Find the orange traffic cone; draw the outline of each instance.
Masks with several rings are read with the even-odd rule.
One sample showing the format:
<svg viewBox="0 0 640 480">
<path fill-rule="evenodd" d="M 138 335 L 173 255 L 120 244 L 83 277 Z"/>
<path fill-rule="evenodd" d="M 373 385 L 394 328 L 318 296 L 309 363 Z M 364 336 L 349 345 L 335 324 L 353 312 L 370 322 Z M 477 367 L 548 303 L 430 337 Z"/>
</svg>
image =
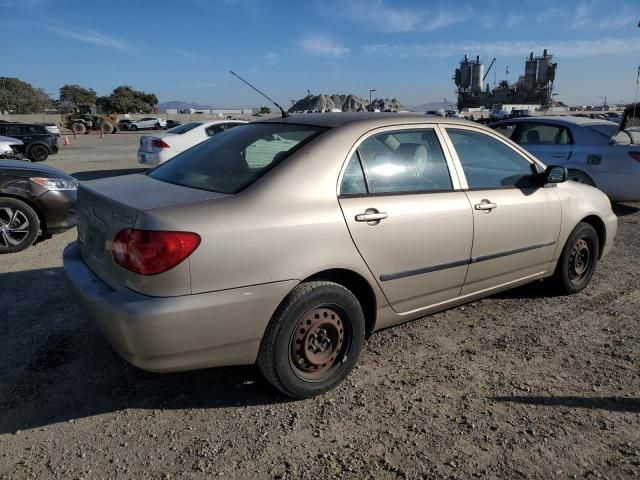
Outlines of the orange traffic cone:
<svg viewBox="0 0 640 480">
<path fill-rule="evenodd" d="M 100 130 L 100 137 L 101 139 L 104 138 L 104 132 L 102 128 Z"/>
<path fill-rule="evenodd" d="M 65 146 L 69 146 L 70 144 L 70 142 L 67 135 L 65 135 L 63 145 Z"/>
</svg>

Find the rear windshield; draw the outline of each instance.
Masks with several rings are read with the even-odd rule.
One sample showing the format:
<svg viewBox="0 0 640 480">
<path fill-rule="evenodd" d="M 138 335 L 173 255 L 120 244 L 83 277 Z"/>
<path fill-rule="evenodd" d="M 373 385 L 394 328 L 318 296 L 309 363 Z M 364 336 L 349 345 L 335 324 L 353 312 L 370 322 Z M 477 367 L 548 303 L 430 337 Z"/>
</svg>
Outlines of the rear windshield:
<svg viewBox="0 0 640 480">
<path fill-rule="evenodd" d="M 614 123 L 609 124 L 605 123 L 600 124 L 594 124 L 586 125 L 586 127 L 603 135 L 610 138 L 616 135 L 619 130 L 619 126 Z"/>
<path fill-rule="evenodd" d="M 167 130 L 167 133 L 178 134 L 182 134 L 187 132 L 203 124 L 199 122 L 190 122 L 192 123 L 188 123 L 177 126 L 171 129 Z"/>
<path fill-rule="evenodd" d="M 243 189 L 298 148 L 327 129 L 323 127 L 272 123 L 256 123 L 239 126 L 221 133 L 182 153 L 151 171 L 148 176 L 159 180 L 188 187 L 223 193 L 235 193 Z"/>
</svg>

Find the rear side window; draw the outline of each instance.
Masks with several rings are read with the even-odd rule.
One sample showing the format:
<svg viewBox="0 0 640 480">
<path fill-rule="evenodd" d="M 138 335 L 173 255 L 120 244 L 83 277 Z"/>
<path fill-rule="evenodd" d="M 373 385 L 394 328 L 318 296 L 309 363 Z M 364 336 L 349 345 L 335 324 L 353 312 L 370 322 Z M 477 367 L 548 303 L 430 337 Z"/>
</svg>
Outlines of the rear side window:
<svg viewBox="0 0 640 480">
<path fill-rule="evenodd" d="M 223 193 L 236 193 L 252 183 L 268 170 L 280 162 L 295 150 L 327 130 L 323 127 L 289 124 L 267 123 L 251 123 L 241 128 L 229 130 L 195 146 L 149 172 L 150 177 L 163 181 L 184 186 Z"/>
<path fill-rule="evenodd" d="M 446 191 L 453 190 L 449 172 L 443 152 L 436 135 L 433 129 L 416 129 L 377 134 L 365 140 L 358 149 L 365 175 L 369 192 L 375 193 Z"/>
<path fill-rule="evenodd" d="M 552 145 L 561 144 L 565 145 L 571 143 L 569 134 L 567 128 L 558 125 L 554 125 L 535 123 L 522 123 L 516 141 L 519 145 Z"/>
<path fill-rule="evenodd" d="M 240 124 L 234 123 L 223 123 L 221 124 L 216 124 L 211 126 L 206 129 L 206 132 L 208 136 L 212 136 L 232 128 L 239 125 Z"/>
<path fill-rule="evenodd" d="M 456 129 L 447 129 L 448 134 L 455 149 L 466 177 L 469 188 L 478 189 L 511 187 L 528 188 L 536 185 L 533 166 L 530 162 L 515 151 L 497 140 L 483 133 L 468 130 Z"/>
<path fill-rule="evenodd" d="M 22 125 L 8 125 L 6 128 L 6 135 L 11 137 L 14 136 L 25 135 Z"/>
<path fill-rule="evenodd" d="M 177 126 L 171 129 L 167 130 L 167 133 L 180 134 L 182 134 L 194 129 L 195 128 L 201 125 L 202 125 L 202 123 L 196 122 L 190 122 L 192 123 L 188 123 L 181 125 Z"/>
<path fill-rule="evenodd" d="M 367 188 L 361 164 L 357 152 L 355 152 L 350 159 L 344 174 L 343 177 L 340 190 L 341 195 L 361 195 L 367 193 Z"/>
</svg>

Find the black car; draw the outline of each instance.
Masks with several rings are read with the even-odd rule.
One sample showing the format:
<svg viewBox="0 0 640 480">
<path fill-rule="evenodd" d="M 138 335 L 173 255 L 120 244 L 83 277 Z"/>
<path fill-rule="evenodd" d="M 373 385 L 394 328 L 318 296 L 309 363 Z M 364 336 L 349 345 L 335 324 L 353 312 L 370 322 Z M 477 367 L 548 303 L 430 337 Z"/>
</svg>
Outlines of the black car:
<svg viewBox="0 0 640 480">
<path fill-rule="evenodd" d="M 118 129 L 121 130 L 130 130 L 131 125 L 132 121 L 131 119 L 123 119 L 118 121 Z"/>
<path fill-rule="evenodd" d="M 183 124 L 183 122 L 176 120 L 167 120 L 166 123 L 166 129 L 170 129 L 181 125 Z"/>
<path fill-rule="evenodd" d="M 43 125 L 16 123 L 2 123 L 0 126 L 0 136 L 6 136 L 18 139 L 22 141 L 24 145 L 18 149 L 19 153 L 25 156 L 34 162 L 45 161 L 49 155 L 58 153 L 58 136 L 52 133 Z"/>
<path fill-rule="evenodd" d="M 17 160 L 0 160 L 0 254 L 21 251 L 32 245 L 35 241 L 49 238 L 54 234 L 70 229 L 76 225 L 75 204 L 77 189 L 76 179 L 57 169 L 43 165 L 37 165 Z"/>
</svg>

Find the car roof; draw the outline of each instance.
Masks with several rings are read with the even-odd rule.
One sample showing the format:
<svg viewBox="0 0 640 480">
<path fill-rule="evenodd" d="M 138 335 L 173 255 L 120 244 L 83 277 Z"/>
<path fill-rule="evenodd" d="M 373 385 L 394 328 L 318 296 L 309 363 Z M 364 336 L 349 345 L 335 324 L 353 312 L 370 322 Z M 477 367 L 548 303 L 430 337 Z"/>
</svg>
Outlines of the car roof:
<svg viewBox="0 0 640 480">
<path fill-rule="evenodd" d="M 476 124 L 465 120 L 448 117 L 429 117 L 424 114 L 410 113 L 370 112 L 343 112 L 341 113 L 328 113 L 296 114 L 283 118 L 276 118 L 254 122 L 257 123 L 278 123 L 299 124 L 324 127 L 335 127 L 347 124 L 357 124 L 368 127 L 375 128 L 391 124 L 406 123 L 458 123 L 467 124 L 471 123 Z"/>
</svg>

